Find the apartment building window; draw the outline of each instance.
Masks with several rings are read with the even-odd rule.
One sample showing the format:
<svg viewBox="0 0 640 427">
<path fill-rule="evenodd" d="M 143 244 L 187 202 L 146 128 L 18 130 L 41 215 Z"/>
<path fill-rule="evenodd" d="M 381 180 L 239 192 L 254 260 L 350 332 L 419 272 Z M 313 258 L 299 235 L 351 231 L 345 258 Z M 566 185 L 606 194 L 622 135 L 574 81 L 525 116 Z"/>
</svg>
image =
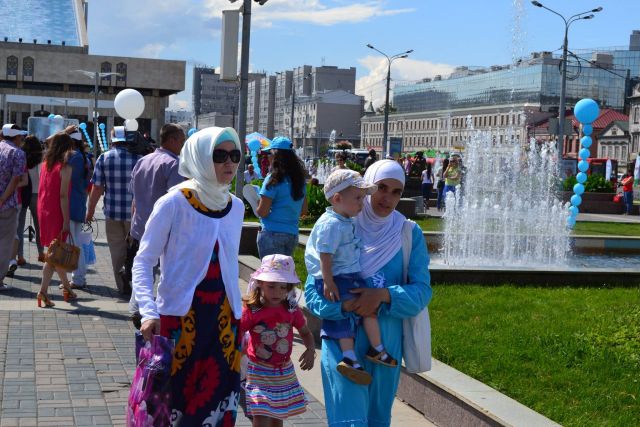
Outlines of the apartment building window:
<svg viewBox="0 0 640 427">
<path fill-rule="evenodd" d="M 640 106 L 636 106 L 634 109 L 634 116 L 633 114 L 634 120 L 634 124 L 636 124 L 640 123 Z"/>
</svg>

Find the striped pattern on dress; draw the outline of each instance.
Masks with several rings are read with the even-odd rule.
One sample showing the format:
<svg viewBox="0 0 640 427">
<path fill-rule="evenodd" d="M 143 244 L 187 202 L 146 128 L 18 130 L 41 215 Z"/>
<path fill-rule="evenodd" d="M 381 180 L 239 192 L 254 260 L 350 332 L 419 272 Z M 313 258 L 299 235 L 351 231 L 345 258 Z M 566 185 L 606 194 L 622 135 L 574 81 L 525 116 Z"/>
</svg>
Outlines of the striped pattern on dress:
<svg viewBox="0 0 640 427">
<path fill-rule="evenodd" d="M 285 419 L 305 412 L 307 402 L 304 392 L 297 379 L 293 364 L 290 359 L 283 367 L 277 367 L 249 360 L 247 373 L 246 392 L 247 409 L 251 416 L 263 416 L 280 419 Z"/>
</svg>

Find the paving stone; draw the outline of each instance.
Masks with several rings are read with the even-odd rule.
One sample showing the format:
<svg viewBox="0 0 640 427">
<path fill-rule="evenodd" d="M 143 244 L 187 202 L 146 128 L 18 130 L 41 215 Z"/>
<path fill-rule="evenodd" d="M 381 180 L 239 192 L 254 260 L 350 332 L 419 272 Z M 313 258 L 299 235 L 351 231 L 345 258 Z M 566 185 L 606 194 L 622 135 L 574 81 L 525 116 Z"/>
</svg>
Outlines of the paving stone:
<svg viewBox="0 0 640 427">
<path fill-rule="evenodd" d="M 36 296 L 39 289 L 42 269 L 41 264 L 36 263 L 37 251 L 33 242 L 25 241 L 25 256 L 29 261 L 9 283 L 13 289 L 0 294 L 0 427 L 43 426 L 124 426 L 130 384 L 135 368 L 134 328 L 128 318 L 127 307 L 128 299 L 122 299 L 117 292 L 111 269 L 110 257 L 103 233 L 95 247 L 98 263 L 90 267 L 87 276 L 90 289 L 78 291 L 79 302 L 71 305 L 62 301 L 57 279 L 50 284 L 50 293 L 57 306 L 53 309 L 37 309 Z M 327 425 L 323 407 L 314 399 L 310 399 L 309 411 L 304 415 L 283 423 L 289 427 L 296 425 L 313 426 Z M 236 426 L 250 426 L 252 422 L 239 412 Z M 105 223 L 99 222 L 99 229 L 103 232 Z"/>
</svg>

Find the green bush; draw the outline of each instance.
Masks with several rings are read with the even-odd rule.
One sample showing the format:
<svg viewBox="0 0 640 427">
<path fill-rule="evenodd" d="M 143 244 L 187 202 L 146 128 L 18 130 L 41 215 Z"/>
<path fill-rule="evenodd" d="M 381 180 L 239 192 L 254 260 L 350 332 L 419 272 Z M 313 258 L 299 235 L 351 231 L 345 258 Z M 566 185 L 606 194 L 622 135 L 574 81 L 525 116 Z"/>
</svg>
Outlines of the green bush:
<svg viewBox="0 0 640 427">
<path fill-rule="evenodd" d="M 351 160 L 347 160 L 345 165 L 350 169 L 357 172 L 362 174 L 362 172 L 364 169 L 362 166 L 355 162 Z"/>
<path fill-rule="evenodd" d="M 326 207 L 330 205 L 325 196 L 322 187 L 314 185 L 308 184 L 307 189 L 308 216 L 315 219 L 319 218 L 325 211 Z"/>
<path fill-rule="evenodd" d="M 606 180 L 604 176 L 600 174 L 593 174 L 588 176 L 587 180 L 584 185 L 585 185 L 585 192 L 607 193 L 614 192 L 613 185 L 610 181 Z M 577 182 L 575 175 L 567 178 L 563 182 L 563 189 L 566 191 L 573 191 L 573 187 Z"/>
</svg>

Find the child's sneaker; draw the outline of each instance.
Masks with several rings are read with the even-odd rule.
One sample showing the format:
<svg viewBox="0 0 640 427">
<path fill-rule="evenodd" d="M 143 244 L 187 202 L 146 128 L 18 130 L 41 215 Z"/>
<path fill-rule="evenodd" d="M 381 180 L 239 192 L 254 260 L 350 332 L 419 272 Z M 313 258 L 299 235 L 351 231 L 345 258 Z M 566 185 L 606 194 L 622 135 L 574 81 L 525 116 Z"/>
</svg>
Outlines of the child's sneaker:
<svg viewBox="0 0 640 427">
<path fill-rule="evenodd" d="M 372 379 L 371 375 L 362 368 L 361 366 L 357 368 L 353 366 L 355 362 L 350 359 L 345 357 L 339 363 L 337 367 L 338 372 L 351 381 L 357 384 L 362 385 L 368 385 L 371 383 Z"/>
<path fill-rule="evenodd" d="M 395 359 L 384 350 L 379 352 L 372 347 L 370 347 L 367 353 L 366 358 L 375 363 L 383 365 L 389 367 L 397 367 L 398 363 Z"/>
</svg>

